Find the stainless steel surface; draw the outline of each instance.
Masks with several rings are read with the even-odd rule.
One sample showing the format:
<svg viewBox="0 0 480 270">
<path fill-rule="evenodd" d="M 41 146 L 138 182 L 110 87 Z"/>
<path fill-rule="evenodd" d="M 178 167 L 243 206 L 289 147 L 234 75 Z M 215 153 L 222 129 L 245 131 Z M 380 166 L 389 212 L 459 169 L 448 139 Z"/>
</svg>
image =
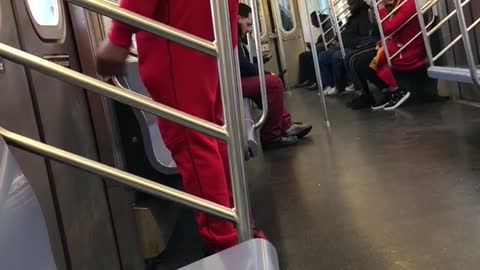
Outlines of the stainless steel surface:
<svg viewBox="0 0 480 270">
<path fill-rule="evenodd" d="M 437 60 L 443 55 L 459 41 L 462 40 L 462 35 L 460 34 L 450 43 L 436 55 L 433 58 L 434 63 Z M 467 31 L 467 33 L 474 29 L 476 26 L 480 24 L 480 18 L 478 19 L 466 29 Z"/>
<path fill-rule="evenodd" d="M 209 41 L 195 36 L 170 26 L 121 8 L 107 1 L 87 0 L 66 0 L 72 3 L 107 16 L 129 24 L 138 28 L 165 38 L 175 42 L 213 56 L 217 56 L 215 45 Z"/>
<path fill-rule="evenodd" d="M 332 27 L 334 28 L 337 38 L 339 42 L 340 47 L 342 54 L 342 55 L 345 59 L 346 54 L 342 36 L 339 25 L 337 16 L 338 16 L 335 11 L 335 7 L 333 4 L 332 0 L 328 0 L 329 7 L 330 17 L 332 23 Z"/>
<path fill-rule="evenodd" d="M 0 42 L 0 55 L 10 60 L 29 67 L 43 73 L 68 82 L 111 98 L 123 103 L 133 106 L 174 122 L 223 140 L 227 140 L 227 134 L 224 128 L 217 125 L 167 106 L 153 101 L 140 95 L 125 91 L 109 84 L 95 79 L 78 72 L 72 70 L 55 64 L 43 59 L 24 52 L 4 44 Z"/>
<path fill-rule="evenodd" d="M 288 78 L 287 61 L 286 63 L 287 56 L 285 51 L 283 34 L 281 28 L 282 24 L 282 20 L 281 20 L 278 0 L 271 0 L 272 15 L 274 20 L 275 27 L 277 36 L 277 42 L 279 54 L 279 60 L 281 69 L 283 69 L 279 71 L 282 72 L 287 71 L 283 76 L 285 87 L 289 88 L 290 83 Z"/>
<path fill-rule="evenodd" d="M 230 138 L 228 142 L 228 153 L 233 193 L 234 204 L 237 224 L 237 233 L 239 242 L 247 241 L 253 237 L 250 221 L 250 203 L 245 173 L 244 154 L 242 147 L 243 126 L 242 103 L 242 93 L 241 89 L 237 89 L 235 65 L 232 47 L 228 2 L 224 1 L 210 0 L 211 5 L 216 44 L 218 49 L 218 66 L 221 90 L 222 90 L 222 99 L 226 129 Z"/>
<path fill-rule="evenodd" d="M 264 68 L 263 57 L 261 46 L 260 29 L 260 23 L 258 13 L 258 8 L 257 3 L 256 5 L 257 0 L 249 0 L 249 3 L 252 10 L 253 22 L 253 38 L 255 45 L 255 49 L 257 57 L 257 62 L 259 74 L 260 89 L 262 104 L 262 113 L 261 117 L 258 121 L 254 126 L 255 129 L 260 129 L 265 123 L 267 119 L 268 111 L 267 89 L 266 88 L 265 72 Z M 252 53 L 249 54 L 252 55 Z"/>
<path fill-rule="evenodd" d="M 315 70 L 315 74 L 317 82 L 318 88 L 319 93 L 318 94 L 320 97 L 322 105 L 324 121 L 324 123 L 326 127 L 330 127 L 330 123 L 328 113 L 328 111 L 325 98 L 324 91 L 323 83 L 321 77 L 321 73 L 318 56 L 318 53 L 314 46 L 312 46 L 312 56 Z M 310 37 L 310 40 L 313 40 L 312 27 L 312 25 L 310 21 L 309 26 L 307 33 Z M 305 11 L 308 15 L 309 8 L 308 7 L 308 1 L 304 0 Z"/>
<path fill-rule="evenodd" d="M 390 52 L 389 54 L 388 48 L 386 44 L 386 38 L 383 29 L 382 20 L 380 16 L 378 8 L 378 4 L 384 0 L 379 0 L 377 3 L 377 0 L 372 0 L 373 4 L 374 2 L 375 4 L 373 8 L 375 16 L 377 22 L 380 35 L 382 43 L 382 47 L 384 48 L 384 52 L 389 66 L 390 68 L 392 66 L 391 61 Z"/>
<path fill-rule="evenodd" d="M 417 0 L 414 0 L 417 12 L 417 16 L 421 30 L 422 37 L 425 45 L 426 52 L 430 66 L 434 65 L 433 58 L 432 48 L 430 42 L 430 40 L 428 36 L 427 28 L 425 24 L 424 17 L 424 12 L 422 12 L 426 10 L 430 7 L 427 7 L 428 3 L 424 5 L 424 8 L 421 8 L 420 5 Z M 403 28 L 403 24 L 400 28 L 399 29 Z M 434 16 L 433 19 L 434 21 Z"/>
<path fill-rule="evenodd" d="M 253 239 L 232 248 L 213 255 L 187 266 L 181 268 L 178 270 L 280 270 L 277 253 L 273 245 L 265 240 L 257 239 Z"/>
<path fill-rule="evenodd" d="M 396 8 L 394 8 L 388 13 L 386 17 L 381 20 L 380 23 L 382 23 L 386 21 L 388 19 L 405 4 L 408 0 L 404 0 L 399 4 L 394 7 Z M 379 0 L 381 1 L 383 0 Z"/>
<path fill-rule="evenodd" d="M 474 26 L 469 30 L 468 30 L 466 21 L 465 16 L 462 5 L 460 0 L 454 0 L 454 3 L 457 10 L 458 16 L 458 20 L 462 37 L 467 57 L 467 61 L 469 69 L 471 74 L 472 80 L 476 86 L 480 87 L 480 79 L 478 73 L 477 65 L 475 59 L 470 38 L 469 31 L 475 27 L 480 22 L 480 18 L 477 19 L 475 23 L 470 26 Z"/>
<path fill-rule="evenodd" d="M 31 152 L 36 153 L 49 158 L 95 174 L 104 177 L 120 182 L 135 189 L 163 198 L 194 208 L 231 221 L 237 221 L 237 216 L 233 210 L 209 201 L 169 187 L 155 182 L 123 171 L 80 156 L 51 146 L 12 132 L 0 127 L 0 135 L 4 137 L 7 142 L 12 145 Z"/>
</svg>

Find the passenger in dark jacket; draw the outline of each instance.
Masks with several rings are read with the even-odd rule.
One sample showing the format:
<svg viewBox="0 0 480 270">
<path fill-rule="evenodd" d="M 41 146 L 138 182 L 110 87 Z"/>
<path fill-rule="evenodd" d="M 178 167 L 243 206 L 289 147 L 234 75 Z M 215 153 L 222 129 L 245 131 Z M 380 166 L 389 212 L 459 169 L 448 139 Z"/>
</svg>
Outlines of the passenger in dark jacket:
<svg viewBox="0 0 480 270">
<path fill-rule="evenodd" d="M 277 76 L 270 72 L 266 72 L 266 82 L 268 106 L 268 113 L 266 121 L 260 132 L 262 144 L 267 147 L 276 146 L 283 146 L 294 145 L 298 143 L 300 139 L 307 135 L 312 129 L 311 125 L 298 122 L 293 124 L 291 116 L 284 106 L 284 86 L 282 80 Z M 259 76 L 259 71 L 256 64 L 251 63 L 248 48 L 244 42 L 240 42 L 238 50 L 243 96 L 250 98 L 261 108 L 262 103 L 261 98 Z M 245 40 L 245 38 L 252 30 L 252 16 L 250 6 L 240 3 L 239 8 L 238 24 L 239 30 L 240 40 Z"/>
<path fill-rule="evenodd" d="M 324 52 L 320 53 L 319 58 L 320 68 L 322 77 L 322 81 L 326 95 L 333 95 L 338 93 L 344 91 L 347 84 L 346 74 L 343 56 L 340 47 L 339 42 L 335 40 L 332 47 Z M 365 4 L 363 0 L 348 0 L 349 7 L 351 14 L 341 35 L 346 55 L 354 49 L 360 44 L 364 38 L 369 36 L 371 27 L 371 22 L 369 16 L 369 7 Z"/>
<path fill-rule="evenodd" d="M 299 76 L 298 83 L 295 87 L 304 88 L 315 89 L 317 86 L 311 48 L 311 44 L 307 44 L 307 47 L 311 50 L 303 52 L 299 56 Z M 317 15 L 317 11 L 313 11 L 310 15 L 312 25 L 316 28 L 320 28 L 320 23 L 318 17 L 323 22 L 322 27 L 323 31 L 327 32 L 325 39 L 327 41 L 331 40 L 334 36 L 334 30 L 327 31 L 331 28 L 331 23 L 327 15 L 323 14 Z M 322 34 L 320 34 L 315 45 L 318 54 L 326 50 L 326 47 L 323 41 Z"/>
</svg>

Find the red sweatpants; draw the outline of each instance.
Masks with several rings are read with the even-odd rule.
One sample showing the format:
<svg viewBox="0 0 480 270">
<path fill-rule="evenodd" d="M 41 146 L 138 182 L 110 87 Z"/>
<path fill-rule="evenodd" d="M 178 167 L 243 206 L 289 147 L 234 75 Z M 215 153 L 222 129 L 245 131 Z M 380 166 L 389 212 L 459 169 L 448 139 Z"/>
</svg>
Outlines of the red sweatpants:
<svg viewBox="0 0 480 270">
<path fill-rule="evenodd" d="M 136 33 L 139 62 L 139 71 L 143 82 L 154 100 L 209 121 L 222 124 L 223 113 L 220 93 L 216 58 L 201 53 L 142 31 L 137 31 L 121 23 L 114 21 L 109 37 L 112 42 L 120 46 L 129 46 L 132 34 Z M 231 208 L 231 194 L 227 152 L 225 144 L 211 137 L 159 118 L 158 122 L 163 139 L 170 150 L 183 180 L 184 190 L 189 193 Z M 120 6 L 143 15 L 198 36 L 213 41 L 214 37 L 209 0 L 121 0 Z M 236 231 L 232 223 L 196 211 L 195 215 L 198 226 L 207 248 L 213 251 L 219 251 L 237 244 Z M 232 35 L 236 46 L 238 0 L 229 0 Z"/>
<path fill-rule="evenodd" d="M 291 116 L 284 106 L 284 86 L 282 81 L 278 76 L 272 75 L 266 75 L 266 82 L 268 106 L 268 111 L 267 120 L 261 130 L 261 138 L 263 144 L 282 135 L 292 124 Z M 251 76 L 249 77 L 242 77 L 243 96 L 250 98 L 261 108 L 261 98 L 259 76 Z"/>
</svg>

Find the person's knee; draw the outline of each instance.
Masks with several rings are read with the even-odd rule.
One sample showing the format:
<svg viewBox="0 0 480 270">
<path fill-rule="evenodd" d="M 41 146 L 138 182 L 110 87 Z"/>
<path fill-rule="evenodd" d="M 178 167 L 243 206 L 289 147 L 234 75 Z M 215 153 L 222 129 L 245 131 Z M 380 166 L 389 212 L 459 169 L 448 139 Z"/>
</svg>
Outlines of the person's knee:
<svg viewBox="0 0 480 270">
<path fill-rule="evenodd" d="M 265 77 L 267 89 L 267 93 L 278 92 L 282 93 L 284 87 L 281 78 L 275 75 L 266 75 Z"/>
</svg>

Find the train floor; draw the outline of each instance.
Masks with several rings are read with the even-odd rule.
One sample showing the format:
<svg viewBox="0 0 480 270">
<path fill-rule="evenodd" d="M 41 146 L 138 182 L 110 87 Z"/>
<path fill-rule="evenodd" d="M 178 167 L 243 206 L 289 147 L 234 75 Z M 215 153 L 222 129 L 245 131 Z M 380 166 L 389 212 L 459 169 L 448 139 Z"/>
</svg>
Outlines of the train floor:
<svg viewBox="0 0 480 270">
<path fill-rule="evenodd" d="M 288 107 L 296 121 L 307 121 L 315 125 L 311 135 L 295 147 L 272 150 L 247 163 L 252 204 L 257 224 L 267 235 L 278 250 L 282 270 L 377 270 L 426 269 L 477 269 L 480 262 L 480 134 L 480 109 L 455 103 L 451 101 L 410 106 L 390 112 L 352 111 L 344 107 L 345 97 L 327 98 L 332 128 L 328 130 L 324 128 L 319 98 L 314 92 L 299 89 L 286 96 Z M 200 243 L 190 210 L 184 210 L 167 252 L 158 259 L 158 269 L 174 269 L 202 258 Z"/>
</svg>

